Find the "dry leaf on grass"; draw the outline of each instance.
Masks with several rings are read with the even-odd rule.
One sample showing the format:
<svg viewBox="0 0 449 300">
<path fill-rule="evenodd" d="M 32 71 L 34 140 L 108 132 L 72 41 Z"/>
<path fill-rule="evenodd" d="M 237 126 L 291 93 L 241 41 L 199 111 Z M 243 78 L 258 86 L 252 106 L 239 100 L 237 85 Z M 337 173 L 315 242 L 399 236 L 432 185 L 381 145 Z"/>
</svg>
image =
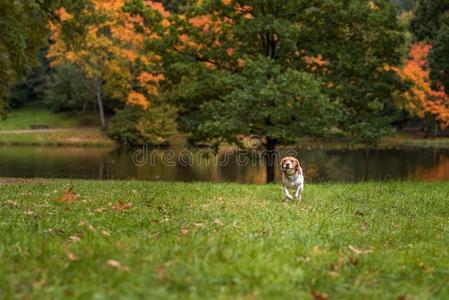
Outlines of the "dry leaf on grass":
<svg viewBox="0 0 449 300">
<path fill-rule="evenodd" d="M 35 214 L 34 212 L 30 210 L 26 210 L 24 213 L 25 215 L 32 216 Z"/>
<path fill-rule="evenodd" d="M 7 200 L 6 203 L 7 204 L 11 207 L 14 208 L 19 206 L 19 203 L 17 201 L 13 200 Z"/>
<path fill-rule="evenodd" d="M 63 195 L 57 199 L 56 198 L 56 202 L 65 203 L 72 203 L 78 200 L 79 199 L 79 195 L 74 191 L 74 187 L 70 187 L 70 188 L 63 191 Z"/>
<path fill-rule="evenodd" d="M 312 290 L 311 293 L 312 296 L 314 300 L 325 300 L 329 299 L 329 297 L 326 293 L 322 293 L 317 291 Z"/>
<path fill-rule="evenodd" d="M 122 265 L 119 261 L 111 259 L 106 262 L 107 265 L 120 271 L 129 271 L 129 267 Z"/>
<path fill-rule="evenodd" d="M 70 236 L 69 238 L 69 242 L 77 242 L 81 241 L 81 238 L 78 236 Z"/>
<path fill-rule="evenodd" d="M 373 251 L 373 249 L 368 249 L 362 250 L 364 249 L 359 249 L 351 245 L 348 246 L 348 247 L 354 254 L 359 255 L 363 254 L 372 253 Z"/>
<path fill-rule="evenodd" d="M 67 249 L 65 250 L 67 258 L 71 261 L 74 262 L 74 261 L 78 261 L 79 259 L 79 257 L 78 257 L 73 253 L 69 250 Z"/>
<path fill-rule="evenodd" d="M 125 203 L 121 200 L 118 200 L 112 207 L 113 210 L 118 211 L 125 211 L 133 207 L 131 202 L 127 203 Z"/>
<path fill-rule="evenodd" d="M 219 226 L 223 225 L 223 222 L 219 219 L 215 219 L 213 223 L 217 225 L 221 225 Z"/>
<path fill-rule="evenodd" d="M 181 231 L 181 235 L 184 236 L 188 236 L 189 234 L 189 230 L 185 228 L 182 228 Z"/>
<path fill-rule="evenodd" d="M 160 281 L 164 281 L 167 277 L 167 273 L 165 267 L 161 265 L 159 265 L 156 269 L 156 271 L 158 278 Z"/>
</svg>

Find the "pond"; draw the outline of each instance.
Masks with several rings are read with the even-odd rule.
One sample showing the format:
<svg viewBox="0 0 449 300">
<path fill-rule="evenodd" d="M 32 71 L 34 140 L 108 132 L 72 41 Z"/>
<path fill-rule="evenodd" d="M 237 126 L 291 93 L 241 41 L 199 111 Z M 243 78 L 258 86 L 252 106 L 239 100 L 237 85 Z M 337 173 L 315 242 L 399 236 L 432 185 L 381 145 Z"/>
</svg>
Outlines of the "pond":
<svg viewBox="0 0 449 300">
<path fill-rule="evenodd" d="M 62 178 L 118 180 L 184 181 L 233 182 L 262 184 L 266 182 L 266 170 L 262 152 L 221 152 L 218 156 L 207 150 L 167 149 L 138 149 L 123 151 L 98 148 L 81 148 L 14 146 L 2 146 L 0 150 L 0 177 L 43 178 Z M 449 180 L 449 150 L 443 149 L 421 150 L 312 150 L 284 151 L 278 154 L 279 157 L 292 154 L 300 158 L 308 182 L 356 182 L 370 180 Z M 276 167 L 276 177 L 281 176 Z"/>
</svg>

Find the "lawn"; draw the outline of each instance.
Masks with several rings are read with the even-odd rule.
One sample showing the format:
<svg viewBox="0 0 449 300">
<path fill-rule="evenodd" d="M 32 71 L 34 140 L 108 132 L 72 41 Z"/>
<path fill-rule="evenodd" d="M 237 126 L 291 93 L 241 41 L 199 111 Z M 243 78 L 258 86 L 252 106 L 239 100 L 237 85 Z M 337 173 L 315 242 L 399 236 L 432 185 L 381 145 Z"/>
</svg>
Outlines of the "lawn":
<svg viewBox="0 0 449 300">
<path fill-rule="evenodd" d="M 86 116 L 70 115 L 63 113 L 53 113 L 50 109 L 38 104 L 34 104 L 8 113 L 6 120 L 0 120 L 0 130 L 15 130 L 30 129 L 30 126 L 35 125 L 46 125 L 50 128 L 72 128 L 89 125 L 91 126 L 96 124 L 91 114 Z"/>
<path fill-rule="evenodd" d="M 65 130 L 50 132 L 43 131 L 12 133 L 0 132 L 0 145 L 23 145 L 46 146 L 94 146 L 113 147 L 115 144 L 108 136 L 99 129 L 93 128 L 74 128 Z"/>
<path fill-rule="evenodd" d="M 65 181 L 35 181 L 0 186 L 0 298 L 59 299 L 66 297 L 89 299 L 197 299 L 256 299 L 314 299 L 404 299 L 449 298 L 448 220 L 449 216 L 449 183 L 403 183 L 323 184 L 306 186 L 303 202 L 287 205 L 282 202 L 281 188 L 277 185 L 239 185 L 235 184 Z"/>
</svg>

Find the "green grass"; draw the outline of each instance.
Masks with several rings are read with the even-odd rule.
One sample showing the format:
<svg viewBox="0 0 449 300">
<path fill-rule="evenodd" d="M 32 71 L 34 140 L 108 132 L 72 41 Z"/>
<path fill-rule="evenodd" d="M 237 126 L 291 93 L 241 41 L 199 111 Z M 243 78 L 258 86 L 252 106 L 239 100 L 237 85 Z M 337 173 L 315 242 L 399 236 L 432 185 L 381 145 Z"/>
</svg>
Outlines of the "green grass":
<svg viewBox="0 0 449 300">
<path fill-rule="evenodd" d="M 302 203 L 284 204 L 280 186 L 274 185 L 255 186 L 230 184 L 69 181 L 46 181 L 0 186 L 0 299 L 60 299 L 67 297 L 86 299 L 214 299 L 273 299 L 305 299 L 327 295 L 331 299 L 447 299 L 449 295 L 449 258 L 447 254 L 449 239 L 449 183 L 380 183 L 307 185 Z M 79 195 L 72 204 L 55 202 L 70 185 Z M 114 207 L 118 200 L 132 204 L 132 208 Z"/>
<path fill-rule="evenodd" d="M 100 129 L 84 128 L 75 128 L 63 131 L 51 132 L 38 132 L 40 131 L 23 133 L 0 133 L 0 145 L 25 145 L 48 146 L 98 146 L 111 147 L 116 144 L 104 133 Z"/>
<path fill-rule="evenodd" d="M 82 126 L 85 123 L 92 119 L 91 115 L 83 117 L 75 115 L 70 115 L 63 113 L 54 113 L 48 108 L 36 105 L 32 105 L 8 113 L 6 120 L 0 120 L 0 130 L 13 130 L 30 129 L 30 125 L 46 125 L 52 128 L 73 128 Z"/>
</svg>

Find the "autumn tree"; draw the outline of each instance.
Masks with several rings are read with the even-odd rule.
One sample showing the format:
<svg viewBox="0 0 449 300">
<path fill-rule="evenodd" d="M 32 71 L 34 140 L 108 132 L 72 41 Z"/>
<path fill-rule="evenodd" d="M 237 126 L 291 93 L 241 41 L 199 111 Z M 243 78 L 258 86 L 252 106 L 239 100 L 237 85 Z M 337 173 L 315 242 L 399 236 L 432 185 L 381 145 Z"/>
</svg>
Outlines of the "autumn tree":
<svg viewBox="0 0 449 300">
<path fill-rule="evenodd" d="M 60 22 L 50 22 L 53 43 L 50 48 L 48 56 L 51 60 L 52 67 L 65 63 L 71 63 L 77 65 L 94 83 L 97 102 L 99 110 L 102 128 L 106 127 L 103 105 L 103 93 L 120 101 L 125 100 L 126 104 L 140 106 L 146 110 L 149 106 L 151 100 L 157 97 L 159 82 L 164 79 L 160 63 L 161 57 L 153 50 L 146 47 L 144 40 L 148 37 L 154 40 L 158 40 L 163 29 L 164 19 L 169 15 L 159 3 L 135 1 L 113 0 L 92 0 L 88 6 L 78 11 L 76 16 L 64 8 L 58 9 L 58 15 Z M 131 13 L 134 4 L 144 6 L 147 17 L 145 23 L 143 17 Z"/>
<path fill-rule="evenodd" d="M 449 1 L 445 0 L 419 0 L 410 27 L 417 41 L 424 41 L 429 42 L 432 46 L 428 56 L 430 71 L 430 77 L 432 80 L 434 86 L 438 89 L 443 88 L 448 95 L 449 93 L 449 56 L 447 55 L 449 52 Z"/>
<path fill-rule="evenodd" d="M 405 100 L 405 109 L 413 115 L 417 116 L 424 121 L 424 126 L 427 136 L 431 131 L 436 132 L 440 129 L 445 129 L 449 127 L 449 97 L 441 87 L 435 87 L 431 82 L 428 60 L 428 55 L 431 48 L 431 44 L 421 43 L 416 43 L 412 45 L 409 56 L 401 69 L 395 68 L 405 82 L 410 82 L 411 86 L 409 90 L 404 93 Z"/>
<path fill-rule="evenodd" d="M 238 135 L 261 135 L 268 150 L 274 149 L 277 144 L 293 142 L 303 135 L 318 136 L 328 133 L 330 128 L 338 127 L 344 130 L 352 140 L 368 142 L 375 141 L 386 132 L 390 124 L 389 111 L 393 105 L 391 100 L 393 92 L 400 83 L 398 76 L 392 71 L 384 71 L 383 64 L 398 65 L 402 61 L 400 47 L 404 41 L 403 32 L 398 23 L 394 6 L 383 1 L 273 1 L 198 1 L 189 5 L 185 16 L 181 17 L 177 25 L 181 29 L 178 36 L 179 42 L 176 49 L 179 54 L 167 70 L 173 85 L 171 96 L 180 106 L 180 126 L 184 131 L 192 132 L 196 139 L 235 142 Z"/>
</svg>

